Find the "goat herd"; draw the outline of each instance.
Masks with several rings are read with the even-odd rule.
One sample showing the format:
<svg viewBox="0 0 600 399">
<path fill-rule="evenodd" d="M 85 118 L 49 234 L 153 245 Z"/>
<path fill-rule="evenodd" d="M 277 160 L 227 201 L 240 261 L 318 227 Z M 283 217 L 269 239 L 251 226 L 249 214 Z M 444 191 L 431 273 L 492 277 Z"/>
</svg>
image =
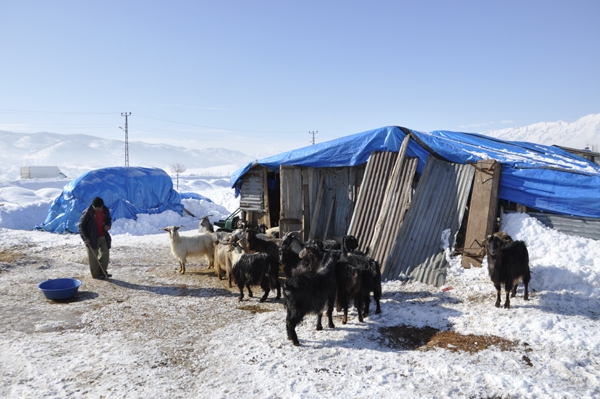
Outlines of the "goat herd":
<svg viewBox="0 0 600 399">
<path fill-rule="evenodd" d="M 233 231 L 222 229 L 215 231 L 207 216 L 200 219 L 198 235 L 180 236 L 177 225 L 164 228 L 169 234 L 172 253 L 179 262 L 179 272 L 184 274 L 187 256 L 207 256 L 210 268 L 214 267 L 215 273 L 220 279 L 226 278 L 231 288 L 233 280 L 239 290 L 239 301 L 243 300 L 245 286 L 249 296 L 254 296 L 250 287 L 260 285 L 263 291 L 260 302 L 266 301 L 271 290 L 277 290 L 276 299 L 281 299 L 280 271 L 285 277 L 283 288 L 284 305 L 287 311 L 286 322 L 287 337 L 296 345 L 300 345 L 295 329 L 307 314 L 317 314 L 316 330 L 322 330 L 322 316 L 326 311 L 329 328 L 334 328 L 332 316 L 334 304 L 339 312 L 343 312 L 342 323 L 347 324 L 349 306 L 353 301 L 360 323 L 370 312 L 371 293 L 376 305 L 375 313 L 380 313 L 381 283 L 381 274 L 378 262 L 359 250 L 358 240 L 352 235 L 343 236 L 341 244 L 334 240 L 310 240 L 304 243 L 300 238 L 300 232 L 289 232 L 280 238 L 275 234 L 268 234 L 264 227 L 256 227 L 243 224 Z M 524 299 L 528 299 L 528 284 L 530 280 L 529 262 L 527 249 L 523 241 L 514 241 L 505 233 L 496 233 L 487 238 L 486 245 L 490 277 L 497 290 L 496 307 L 500 306 L 502 284 L 506 292 L 505 309 L 510 307 L 509 292 L 514 298 L 519 280 L 523 281 L 525 288 Z"/>
</svg>

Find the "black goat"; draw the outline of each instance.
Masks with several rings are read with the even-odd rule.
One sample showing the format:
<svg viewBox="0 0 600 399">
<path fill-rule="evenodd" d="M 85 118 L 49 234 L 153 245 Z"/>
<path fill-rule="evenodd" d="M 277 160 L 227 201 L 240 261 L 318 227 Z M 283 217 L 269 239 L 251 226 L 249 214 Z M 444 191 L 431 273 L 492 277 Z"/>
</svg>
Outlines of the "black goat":
<svg viewBox="0 0 600 399">
<path fill-rule="evenodd" d="M 501 303 L 501 286 L 504 285 L 506 296 L 504 308 L 510 308 L 510 302 L 509 295 L 515 298 L 519 280 L 522 280 L 525 288 L 524 293 L 524 299 L 528 301 L 528 287 L 531 277 L 529 262 L 529 254 L 525 243 L 521 240 L 509 242 L 507 245 L 504 240 L 497 235 L 489 235 L 486 240 L 486 245 L 488 268 L 489 275 L 497 291 L 497 298 L 495 306 L 499 307 Z"/>
<path fill-rule="evenodd" d="M 305 245 L 298 236 L 299 232 L 288 232 L 283 238 L 279 246 L 279 257 L 283 272 L 287 278 L 291 278 L 301 261 L 299 254 L 304 248 Z"/>
<path fill-rule="evenodd" d="M 341 246 L 342 250 L 346 253 L 353 253 L 358 255 L 367 256 L 368 252 L 368 249 L 366 254 L 363 252 L 357 249 L 359 245 L 356 237 L 352 235 L 346 235 L 342 237 L 342 242 Z"/>
<path fill-rule="evenodd" d="M 312 268 L 313 270 L 318 267 L 318 263 L 312 266 L 305 260 L 304 261 L 300 258 L 299 254 L 305 246 L 299 237 L 300 231 L 295 232 L 289 232 L 284 236 L 279 245 L 279 257 L 283 272 L 286 276 L 288 278 L 296 274 L 304 272 Z M 322 241 L 317 239 L 311 241 L 314 245 L 319 245 L 321 250 L 335 250 L 339 251 L 341 247 L 340 243 L 332 239 Z"/>
<path fill-rule="evenodd" d="M 381 272 L 379 263 L 362 252 L 358 248 L 358 241 L 353 235 L 347 235 L 342 238 L 342 260 L 348 263 L 361 271 L 362 289 L 362 304 L 364 307 L 363 317 L 367 317 L 370 310 L 370 295 L 372 292 L 376 305 L 376 314 L 381 313 L 380 302 L 382 293 L 381 278 Z"/>
<path fill-rule="evenodd" d="M 364 297 L 362 271 L 348 263 L 341 260 L 336 263 L 336 281 L 337 285 L 336 300 L 337 312 L 343 311 L 342 324 L 346 324 L 348 319 L 348 309 L 351 300 L 354 300 L 354 304 L 357 310 L 359 322 L 363 322 L 363 303 Z"/>
<path fill-rule="evenodd" d="M 276 300 L 281 297 L 280 285 L 278 275 L 279 267 L 279 263 L 277 259 L 270 255 L 265 253 L 258 253 L 254 254 L 242 254 L 232 266 L 232 272 L 233 278 L 240 291 L 239 301 L 243 301 L 243 289 L 246 285 L 249 297 L 253 296 L 250 285 L 260 285 L 264 292 L 263 296 L 261 297 L 260 302 L 264 302 L 267 298 L 271 288 L 277 289 L 277 293 Z"/>
<path fill-rule="evenodd" d="M 378 262 L 371 258 L 367 258 L 369 262 L 368 264 L 368 268 L 362 270 L 363 294 L 364 317 L 368 316 L 370 309 L 370 294 L 373 293 L 373 296 L 376 306 L 375 314 L 381 314 L 380 300 L 382 295 L 381 274 L 380 266 Z"/>
<path fill-rule="evenodd" d="M 322 316 L 325 309 L 327 313 L 329 328 L 334 328 L 333 319 L 333 308 L 336 296 L 336 269 L 337 257 L 327 251 L 324 255 L 317 271 L 310 270 L 293 276 L 284 282 L 284 305 L 287 310 L 286 323 L 287 336 L 296 346 L 300 345 L 295 329 L 307 314 L 317 314 L 317 321 L 316 330 L 322 330 Z M 302 252 L 311 251 L 306 246 Z"/>
<path fill-rule="evenodd" d="M 306 261 L 306 268 L 309 270 L 316 270 L 327 252 L 337 259 L 335 268 L 336 280 L 336 307 L 338 312 L 343 312 L 342 324 L 346 324 L 348 317 L 348 309 L 350 301 L 354 300 L 355 307 L 357 308 L 359 321 L 363 323 L 363 306 L 364 294 L 362 281 L 363 271 L 362 269 L 345 261 L 343 252 L 339 250 L 325 250 L 323 243 L 319 240 L 312 240 L 300 254 L 303 261 Z"/>
<path fill-rule="evenodd" d="M 257 230 L 253 228 L 246 228 L 247 245 L 247 249 L 251 252 L 258 253 L 265 253 L 270 255 L 278 261 L 279 259 L 279 247 L 277 243 L 273 241 L 264 240 L 256 236 L 258 235 Z"/>
<path fill-rule="evenodd" d="M 504 246 L 505 245 L 511 243 L 514 241 L 510 235 L 506 232 L 502 231 L 499 231 L 492 234 L 498 237 L 502 240 Z"/>
<path fill-rule="evenodd" d="M 321 241 L 322 245 L 323 244 L 324 249 L 329 250 L 341 250 L 341 244 L 335 240 L 333 239 L 326 239 Z"/>
</svg>

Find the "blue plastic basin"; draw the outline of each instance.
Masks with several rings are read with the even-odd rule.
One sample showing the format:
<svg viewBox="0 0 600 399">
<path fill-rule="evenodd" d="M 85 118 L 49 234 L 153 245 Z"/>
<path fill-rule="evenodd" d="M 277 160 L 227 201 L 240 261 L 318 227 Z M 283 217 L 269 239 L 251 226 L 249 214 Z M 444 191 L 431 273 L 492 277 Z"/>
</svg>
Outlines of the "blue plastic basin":
<svg viewBox="0 0 600 399">
<path fill-rule="evenodd" d="M 80 280 L 72 278 L 60 278 L 58 279 L 51 279 L 39 284 L 38 288 L 42 291 L 46 298 L 53 300 L 62 299 L 67 299 L 73 297 L 78 292 L 78 288 L 82 283 Z"/>
</svg>

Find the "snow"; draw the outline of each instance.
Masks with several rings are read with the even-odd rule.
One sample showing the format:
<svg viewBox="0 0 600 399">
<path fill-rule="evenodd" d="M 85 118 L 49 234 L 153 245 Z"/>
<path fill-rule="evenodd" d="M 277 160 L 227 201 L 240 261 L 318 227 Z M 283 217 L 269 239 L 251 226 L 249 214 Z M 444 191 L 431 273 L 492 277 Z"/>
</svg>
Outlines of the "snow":
<svg viewBox="0 0 600 399">
<path fill-rule="evenodd" d="M 286 339 L 284 307 L 271 293 L 267 302 L 258 304 L 258 294 L 239 303 L 235 289 L 229 289 L 196 263 L 186 275 L 177 275 L 174 259 L 168 268 L 161 265 L 162 255 L 168 257 L 168 239 L 162 227 L 181 224 L 185 235 L 197 230 L 199 216 L 211 214 L 211 220 L 222 218 L 237 207 L 232 190 L 222 183 L 228 178 L 184 176 L 179 182 L 181 192 L 196 192 L 214 201 L 184 200 L 184 204 L 197 218 L 168 212 L 158 215 L 139 215 L 138 220 L 115 220 L 112 230 L 111 271 L 114 277 L 108 282 L 92 280 L 83 259 L 84 249 L 77 235 L 60 235 L 31 230 L 43 220 L 52 201 L 60 192 L 61 180 L 0 181 L 0 313 L 3 319 L 0 325 L 0 397 L 179 398 L 230 398 L 403 397 L 426 398 L 465 397 L 542 398 L 553 397 L 592 398 L 600 396 L 600 336 L 598 332 L 600 311 L 600 243 L 594 240 L 564 235 L 521 213 L 503 214 L 501 229 L 527 243 L 531 262 L 530 300 L 524 302 L 522 284 L 509 309 L 494 307 L 495 291 L 485 267 L 464 269 L 459 257 L 451 258 L 445 287 L 438 288 L 415 282 L 384 281 L 381 315 L 372 313 L 360 324 L 353 309 L 347 325 L 341 325 L 340 314 L 334 311 L 336 328 L 315 331 L 315 316 L 308 316 L 297 329 L 301 347 L 295 347 Z M 433 329 L 473 338 L 472 351 L 459 350 L 455 345 L 409 347 L 388 334 L 402 326 L 410 331 Z M 72 275 L 82 280 L 81 300 L 59 303 L 46 300 L 36 286 L 44 280 Z M 32 257 L 52 254 L 41 264 L 28 258 L 3 258 L 14 250 Z M 492 337 L 510 346 L 503 350 L 499 344 L 477 350 Z"/>
</svg>

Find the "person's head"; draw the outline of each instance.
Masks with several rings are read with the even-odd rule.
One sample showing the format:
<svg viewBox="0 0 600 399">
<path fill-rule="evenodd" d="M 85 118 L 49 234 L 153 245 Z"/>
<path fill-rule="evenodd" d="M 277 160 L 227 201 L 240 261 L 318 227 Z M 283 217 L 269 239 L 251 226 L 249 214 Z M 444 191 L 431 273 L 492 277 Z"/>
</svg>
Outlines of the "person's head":
<svg viewBox="0 0 600 399">
<path fill-rule="evenodd" d="M 98 197 L 95 197 L 92 202 L 92 205 L 95 209 L 100 210 L 104 206 L 104 202 L 102 198 Z"/>
</svg>

